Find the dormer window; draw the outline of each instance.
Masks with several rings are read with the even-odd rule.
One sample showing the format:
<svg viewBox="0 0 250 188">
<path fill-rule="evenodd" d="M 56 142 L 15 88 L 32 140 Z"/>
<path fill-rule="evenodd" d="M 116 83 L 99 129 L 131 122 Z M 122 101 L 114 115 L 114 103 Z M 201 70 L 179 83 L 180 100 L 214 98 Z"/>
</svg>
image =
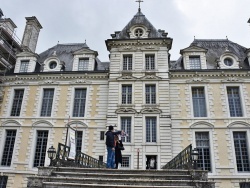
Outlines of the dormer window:
<svg viewBox="0 0 250 188">
<path fill-rule="evenodd" d="M 233 60 L 230 58 L 225 58 L 224 60 L 224 64 L 227 66 L 232 66 L 233 64 Z"/>
<path fill-rule="evenodd" d="M 201 69 L 201 65 L 200 56 L 189 56 L 190 69 Z"/>
<path fill-rule="evenodd" d="M 57 66 L 57 62 L 53 61 L 52 60 L 49 64 L 49 68 L 51 69 L 55 69 Z"/>
<path fill-rule="evenodd" d="M 24 72 L 28 72 L 29 60 L 23 60 L 22 62 L 21 60 L 20 68 L 19 72 L 21 73 Z"/>
<path fill-rule="evenodd" d="M 141 37 L 143 34 L 143 30 L 141 28 L 137 28 L 135 31 L 134 35 L 138 37 Z"/>
<path fill-rule="evenodd" d="M 88 70 L 89 64 L 89 58 L 80 58 L 79 61 L 78 67 L 78 71 L 84 71 Z"/>
</svg>

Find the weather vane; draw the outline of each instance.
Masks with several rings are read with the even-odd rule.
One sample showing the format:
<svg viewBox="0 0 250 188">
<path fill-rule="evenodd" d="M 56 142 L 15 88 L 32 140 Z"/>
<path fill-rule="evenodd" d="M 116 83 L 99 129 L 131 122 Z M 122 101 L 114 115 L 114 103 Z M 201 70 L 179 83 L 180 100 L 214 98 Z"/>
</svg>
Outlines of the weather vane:
<svg viewBox="0 0 250 188">
<path fill-rule="evenodd" d="M 135 1 L 139 3 L 139 10 L 138 8 L 139 12 L 141 11 L 140 4 L 141 2 L 142 4 L 143 0 L 137 0 Z"/>
</svg>

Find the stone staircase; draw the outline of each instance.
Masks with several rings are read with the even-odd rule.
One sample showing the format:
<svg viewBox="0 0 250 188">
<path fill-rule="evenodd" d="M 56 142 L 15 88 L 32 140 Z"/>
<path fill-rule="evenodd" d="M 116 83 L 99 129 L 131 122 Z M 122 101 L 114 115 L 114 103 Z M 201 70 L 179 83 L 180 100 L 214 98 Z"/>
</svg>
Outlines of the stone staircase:
<svg viewBox="0 0 250 188">
<path fill-rule="evenodd" d="M 39 171 L 37 176 L 29 177 L 28 184 L 28 188 L 77 188 L 81 187 L 88 188 L 103 188 L 107 187 L 114 188 L 198 188 L 210 188 L 214 187 L 214 183 L 208 182 L 207 177 L 207 172 L 201 171 L 175 170 L 127 170 L 86 168 L 56 167 L 40 167 Z"/>
</svg>

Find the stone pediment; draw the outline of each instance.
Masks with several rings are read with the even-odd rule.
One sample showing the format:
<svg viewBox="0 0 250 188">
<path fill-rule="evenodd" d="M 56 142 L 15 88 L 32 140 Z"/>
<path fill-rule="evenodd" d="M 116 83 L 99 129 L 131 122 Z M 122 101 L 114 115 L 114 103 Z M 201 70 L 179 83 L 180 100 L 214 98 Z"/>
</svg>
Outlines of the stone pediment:
<svg viewBox="0 0 250 188">
<path fill-rule="evenodd" d="M 147 74 L 139 79 L 142 80 L 161 80 L 162 78 L 155 75 L 155 73 L 145 73 Z"/>
<path fill-rule="evenodd" d="M 40 56 L 38 54 L 27 51 L 23 51 L 23 52 L 17 54 L 16 57 L 34 57 L 38 58 Z"/>
<path fill-rule="evenodd" d="M 118 77 L 117 80 L 136 80 L 139 78 L 137 78 L 133 76 L 132 77 L 132 73 L 122 73 L 122 76 Z"/>
<path fill-rule="evenodd" d="M 83 49 L 78 50 L 74 52 L 73 51 L 73 55 L 89 54 L 99 55 L 98 54 L 96 51 L 91 50 L 87 48 L 83 48 Z"/>
<path fill-rule="evenodd" d="M 208 50 L 204 48 L 197 46 L 190 46 L 184 49 L 180 50 L 181 55 L 182 54 L 186 52 L 205 52 L 205 54 Z"/>
<path fill-rule="evenodd" d="M 152 114 L 161 114 L 162 112 L 163 111 L 158 108 L 152 107 L 145 107 L 147 108 L 144 108 L 139 112 L 143 114 L 149 113 Z"/>
<path fill-rule="evenodd" d="M 120 108 L 116 110 L 115 113 L 119 114 L 120 113 L 125 113 L 136 114 L 137 112 L 135 109 L 131 108 Z"/>
</svg>

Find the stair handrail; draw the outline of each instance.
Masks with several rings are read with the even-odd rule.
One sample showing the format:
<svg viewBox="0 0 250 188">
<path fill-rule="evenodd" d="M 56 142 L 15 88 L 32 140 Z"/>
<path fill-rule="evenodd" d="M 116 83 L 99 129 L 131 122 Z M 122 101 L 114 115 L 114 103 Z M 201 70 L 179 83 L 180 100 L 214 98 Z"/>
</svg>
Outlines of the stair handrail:
<svg viewBox="0 0 250 188">
<path fill-rule="evenodd" d="M 192 155 L 191 157 L 192 149 L 192 144 L 191 144 L 188 146 L 183 150 L 175 157 L 165 165 L 161 168 L 164 169 L 189 169 L 192 165 Z"/>
<path fill-rule="evenodd" d="M 78 151 L 76 153 L 75 158 L 74 160 L 70 159 L 69 160 L 70 147 L 64 144 L 60 143 L 58 143 L 58 146 L 56 155 L 55 159 L 52 159 L 51 164 L 51 166 L 58 166 L 71 167 L 90 168 L 106 168 L 106 163 L 104 163 L 104 162 L 94 158 L 82 152 Z"/>
</svg>

